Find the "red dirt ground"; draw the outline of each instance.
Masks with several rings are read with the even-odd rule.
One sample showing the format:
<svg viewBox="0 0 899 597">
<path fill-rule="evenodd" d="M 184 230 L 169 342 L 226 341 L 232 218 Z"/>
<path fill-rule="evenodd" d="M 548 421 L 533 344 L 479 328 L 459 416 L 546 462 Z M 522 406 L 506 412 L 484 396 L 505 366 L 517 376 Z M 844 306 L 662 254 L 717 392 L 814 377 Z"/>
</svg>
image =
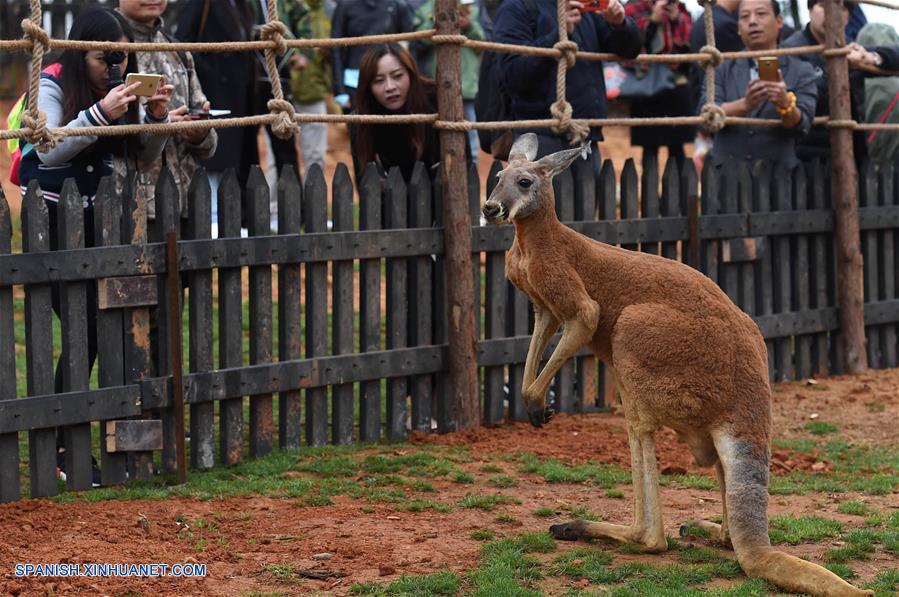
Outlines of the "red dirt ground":
<svg viewBox="0 0 899 597">
<path fill-rule="evenodd" d="M 62 504 L 44 500 L 29 500 L 0 507 L 0 595 L 118 595 L 128 592 L 144 595 L 231 595 L 272 592 L 294 595 L 320 591 L 343 596 L 354 582 L 390 581 L 402 574 L 423 574 L 446 568 L 462 572 L 476 566 L 480 543 L 468 537 L 471 531 L 489 526 L 499 537 L 546 529 L 547 522 L 532 515 L 537 507 L 583 506 L 613 522 L 626 522 L 631 514 L 630 487 L 621 486 L 625 499 L 612 499 L 592 485 L 547 485 L 539 476 L 519 474 L 519 486 L 501 490 L 522 502 L 502 508 L 516 519 L 514 523 L 498 523 L 494 513 L 458 508 L 452 513 L 394 511 L 389 504 L 374 504 L 338 496 L 333 506 L 301 508 L 289 499 L 243 498 L 203 501 L 185 499 L 118 501 Z M 774 387 L 775 437 L 809 437 L 801 428 L 813 413 L 839 426 L 841 437 L 870 445 L 895 446 L 899 391 L 899 369 L 819 380 L 814 386 L 799 382 Z M 615 413 L 577 416 L 561 416 L 539 431 L 522 424 L 416 440 L 467 446 L 475 461 L 459 465 L 477 478 L 475 488 L 483 489 L 487 477 L 479 468 L 486 462 L 500 465 L 507 474 L 515 475 L 515 465 L 497 457 L 524 451 L 575 462 L 628 463 L 623 417 Z M 149 562 L 201 562 L 209 567 L 206 579 L 16 579 L 12 570 L 16 562 L 48 563 Z M 680 522 L 721 514 L 718 491 L 667 488 L 662 491 L 668 533 L 675 536 Z M 772 496 L 770 514 L 819 515 L 851 523 L 858 518 L 836 512 L 837 503 L 858 497 L 851 493 L 839 495 Z M 343 578 L 285 583 L 264 568 L 273 564 L 288 564 L 297 569 L 324 569 L 345 574 Z M 667 431 L 658 435 L 659 458 L 661 465 L 695 470 L 684 447 Z M 880 571 L 897 567 L 897 559 L 879 552 L 871 559 L 852 563 L 862 583 Z M 204 551 L 178 536 L 182 528 L 176 520 L 193 520 L 199 517 L 214 521 L 215 529 L 191 529 L 207 541 Z M 437 479 L 437 493 L 422 496 L 452 504 L 473 488 Z M 834 541 L 788 547 L 791 553 L 817 559 Z M 876 509 L 896 508 L 896 494 L 860 497 Z M 315 561 L 312 556 L 323 551 L 335 554 L 329 561 Z M 643 556 L 656 563 L 675 556 L 666 556 Z M 796 468 L 812 467 L 800 461 Z M 138 523 L 143 515 L 149 524 Z"/>
</svg>

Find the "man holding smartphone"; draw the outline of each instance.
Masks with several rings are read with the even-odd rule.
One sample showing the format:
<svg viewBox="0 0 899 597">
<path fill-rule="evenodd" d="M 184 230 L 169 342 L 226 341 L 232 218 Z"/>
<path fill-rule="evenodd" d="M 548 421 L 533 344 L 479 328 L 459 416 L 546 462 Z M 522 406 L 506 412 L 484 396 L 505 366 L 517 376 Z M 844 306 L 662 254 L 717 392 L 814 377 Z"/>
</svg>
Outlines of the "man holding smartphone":
<svg viewBox="0 0 899 597">
<path fill-rule="evenodd" d="M 603 0 L 593 13 L 587 1 L 567 0 L 566 23 L 569 39 L 575 42 L 581 51 L 614 53 L 626 58 L 636 58 L 642 45 L 641 34 L 632 18 L 627 17 L 620 0 Z M 511 119 L 518 120 L 551 118 L 550 106 L 556 99 L 557 59 L 504 53 L 499 64 L 501 84 L 511 100 Z M 550 48 L 559 41 L 556 0 L 505 0 L 499 9 L 494 26 L 494 42 Z M 571 104 L 574 118 L 604 118 L 608 115 L 602 62 L 578 60 L 567 72 L 567 101 Z M 558 135 L 548 129 L 514 130 L 515 137 L 533 131 L 539 138 L 538 158 L 566 148 L 570 145 L 566 134 Z M 601 128 L 595 127 L 590 130 L 589 140 L 594 143 L 603 139 Z M 591 156 L 598 172 L 599 150 Z"/>
<path fill-rule="evenodd" d="M 713 165 L 720 166 L 726 158 L 749 161 L 768 160 L 782 163 L 790 169 L 799 164 L 796 152 L 796 142 L 810 130 L 818 96 L 814 72 L 810 66 L 796 57 L 783 56 L 778 59 L 745 59 L 726 61 L 715 71 L 715 100 L 728 116 L 776 119 L 780 121 L 780 127 L 727 126 L 715 135 L 714 144 L 710 155 Z M 776 0 L 742 0 L 738 10 L 738 31 L 747 49 L 757 51 L 776 49 L 778 36 L 782 23 L 779 6 Z M 705 102 L 705 82 L 699 110 Z"/>
</svg>

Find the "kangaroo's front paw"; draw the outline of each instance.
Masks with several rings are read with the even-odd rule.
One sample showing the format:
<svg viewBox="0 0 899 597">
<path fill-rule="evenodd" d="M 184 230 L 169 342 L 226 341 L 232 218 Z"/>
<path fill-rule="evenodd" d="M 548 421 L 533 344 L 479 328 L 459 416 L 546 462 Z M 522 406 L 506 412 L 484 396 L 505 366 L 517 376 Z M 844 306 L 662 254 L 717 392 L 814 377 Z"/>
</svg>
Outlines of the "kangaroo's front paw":
<svg viewBox="0 0 899 597">
<path fill-rule="evenodd" d="M 555 413 L 554 408 L 546 407 L 532 411 L 528 410 L 528 416 L 531 423 L 534 427 L 539 428 L 545 423 L 547 423 L 551 420 Z"/>
<path fill-rule="evenodd" d="M 585 529 L 585 522 L 582 520 L 576 520 L 574 521 L 562 524 L 551 525 L 549 531 L 554 538 L 559 540 L 574 541 L 584 537 Z"/>
</svg>

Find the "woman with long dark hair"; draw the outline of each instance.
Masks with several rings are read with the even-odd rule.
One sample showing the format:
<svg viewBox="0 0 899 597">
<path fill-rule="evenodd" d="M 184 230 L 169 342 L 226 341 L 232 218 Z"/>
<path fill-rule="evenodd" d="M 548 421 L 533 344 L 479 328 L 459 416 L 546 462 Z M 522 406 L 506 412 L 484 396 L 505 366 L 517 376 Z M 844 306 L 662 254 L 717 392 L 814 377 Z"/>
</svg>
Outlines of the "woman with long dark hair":
<svg viewBox="0 0 899 597">
<path fill-rule="evenodd" d="M 436 112 L 436 86 L 433 81 L 420 75 L 414 60 L 409 52 L 396 43 L 376 45 L 365 53 L 360 64 L 359 84 L 354 101 L 355 114 L 377 115 L 431 113 Z M 359 182 L 367 164 L 374 162 L 384 177 L 392 167 L 399 167 L 406 182 L 410 179 L 415 162 L 420 161 L 430 168 L 440 160 L 439 143 L 436 130 L 428 123 L 411 124 L 359 124 L 350 127 L 350 138 L 356 178 Z"/>
<path fill-rule="evenodd" d="M 122 83 L 109 89 L 110 72 L 119 72 L 122 77 L 133 71 L 136 62 L 130 54 L 118 51 L 87 51 L 70 49 L 63 52 L 58 62 L 45 69 L 41 76 L 39 107 L 47 116 L 47 127 L 111 126 L 120 123 L 127 124 L 168 122 L 168 104 L 172 89 L 170 85 L 161 85 L 157 93 L 141 106 L 133 92 L 139 84 L 127 87 Z M 125 169 L 125 160 L 136 158 L 150 163 L 161 155 L 169 135 L 144 134 L 125 137 L 101 137 L 89 136 L 67 137 L 54 148 L 42 153 L 29 144 L 23 147 L 19 176 L 23 191 L 30 180 L 37 179 L 48 202 L 56 203 L 65 178 L 74 178 L 82 195 L 90 203 L 102 177 L 117 173 L 117 188 L 121 190 Z M 121 15 L 104 7 L 89 7 L 80 13 L 73 22 L 69 40 L 126 42 L 132 40 L 130 29 Z"/>
</svg>

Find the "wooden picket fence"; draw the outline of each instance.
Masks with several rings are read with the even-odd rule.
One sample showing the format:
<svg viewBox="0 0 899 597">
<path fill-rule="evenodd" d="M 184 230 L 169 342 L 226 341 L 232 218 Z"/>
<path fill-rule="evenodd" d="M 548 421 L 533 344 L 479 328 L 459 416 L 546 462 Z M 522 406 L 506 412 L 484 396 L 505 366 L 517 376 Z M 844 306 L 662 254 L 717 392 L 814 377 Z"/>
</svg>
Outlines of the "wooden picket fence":
<svg viewBox="0 0 899 597">
<path fill-rule="evenodd" d="M 68 182 L 57 210 L 58 250 L 51 251 L 47 206 L 35 185 L 28 189 L 21 211 L 22 251 L 13 254 L 10 210 L 0 199 L 0 501 L 21 498 L 21 441 L 27 431 L 29 496 L 56 494 L 57 427 L 64 440 L 68 489 L 90 488 L 92 444 L 100 433 L 98 456 L 104 485 L 153 475 L 154 454 L 145 450 L 118 451 L 105 421 L 137 420 L 161 431 L 163 448 L 157 464 L 165 471 L 176 470 L 178 391 L 182 317 L 187 317 L 187 365 L 180 388 L 189 413 L 190 467 L 200 469 L 266 455 L 276 448 L 403 439 L 410 430 L 427 432 L 457 428 L 441 400 L 447 336 L 443 242 L 441 185 L 419 164 L 407 185 L 396 170 L 385 181 L 370 167 L 356 191 L 347 168 L 340 164 L 329 186 L 316 166 L 302 185 L 291 168 L 282 172 L 277 188 L 278 231 L 270 230 L 270 188 L 257 168 L 242 193 L 233 174 L 226 175 L 218 191 L 218 239 L 211 239 L 210 189 L 202 172 L 195 177 L 188 193 L 189 225 L 178 242 L 166 245 L 167 233 L 178 231 L 178 191 L 168 171 L 157 182 L 156 220 L 148 225 L 145 208 L 127 190 L 119 197 L 105 180 L 90 211 L 86 210 L 74 184 Z M 555 179 L 557 210 L 562 221 L 594 239 L 683 261 L 700 268 L 758 323 L 768 346 L 771 378 L 776 381 L 839 372 L 833 217 L 828 169 L 814 163 L 788 173 L 782 167 L 735 165 L 705 169 L 699 181 L 690 160 L 680 169 L 670 160 L 661 173 L 653 162 L 639 175 L 629 159 L 618 177 L 608 159 L 597 178 L 587 162 L 579 162 Z M 513 226 L 473 226 L 472 233 L 484 424 L 526 419 L 520 387 L 533 317 L 526 297 L 505 281 L 504 256 L 514 237 Z M 899 183 L 894 165 L 866 165 L 860 177 L 862 243 L 865 257 L 866 319 L 871 366 L 896 367 L 899 312 L 895 251 L 899 224 Z M 557 410 L 570 413 L 595 410 L 614 400 L 614 376 L 584 350 L 558 373 L 551 392 Z M 467 183 L 472 221 L 478 223 L 482 194 L 477 171 L 471 167 Z M 95 313 L 98 358 L 96 383 L 92 381 L 88 356 L 93 317 Z M 24 320 L 25 336 L 17 350 L 13 321 Z M 16 378 L 25 375 L 27 397 L 16 392 Z M 61 355 L 54 354 L 54 325 L 59 325 Z M 488 178 L 488 194 L 502 165 L 496 163 Z M 53 385 L 58 358 L 63 394 Z M 85 233 L 85 215 L 96 224 Z M 242 216 L 250 236 L 241 238 Z M 186 287 L 186 309 L 179 303 Z"/>
</svg>

